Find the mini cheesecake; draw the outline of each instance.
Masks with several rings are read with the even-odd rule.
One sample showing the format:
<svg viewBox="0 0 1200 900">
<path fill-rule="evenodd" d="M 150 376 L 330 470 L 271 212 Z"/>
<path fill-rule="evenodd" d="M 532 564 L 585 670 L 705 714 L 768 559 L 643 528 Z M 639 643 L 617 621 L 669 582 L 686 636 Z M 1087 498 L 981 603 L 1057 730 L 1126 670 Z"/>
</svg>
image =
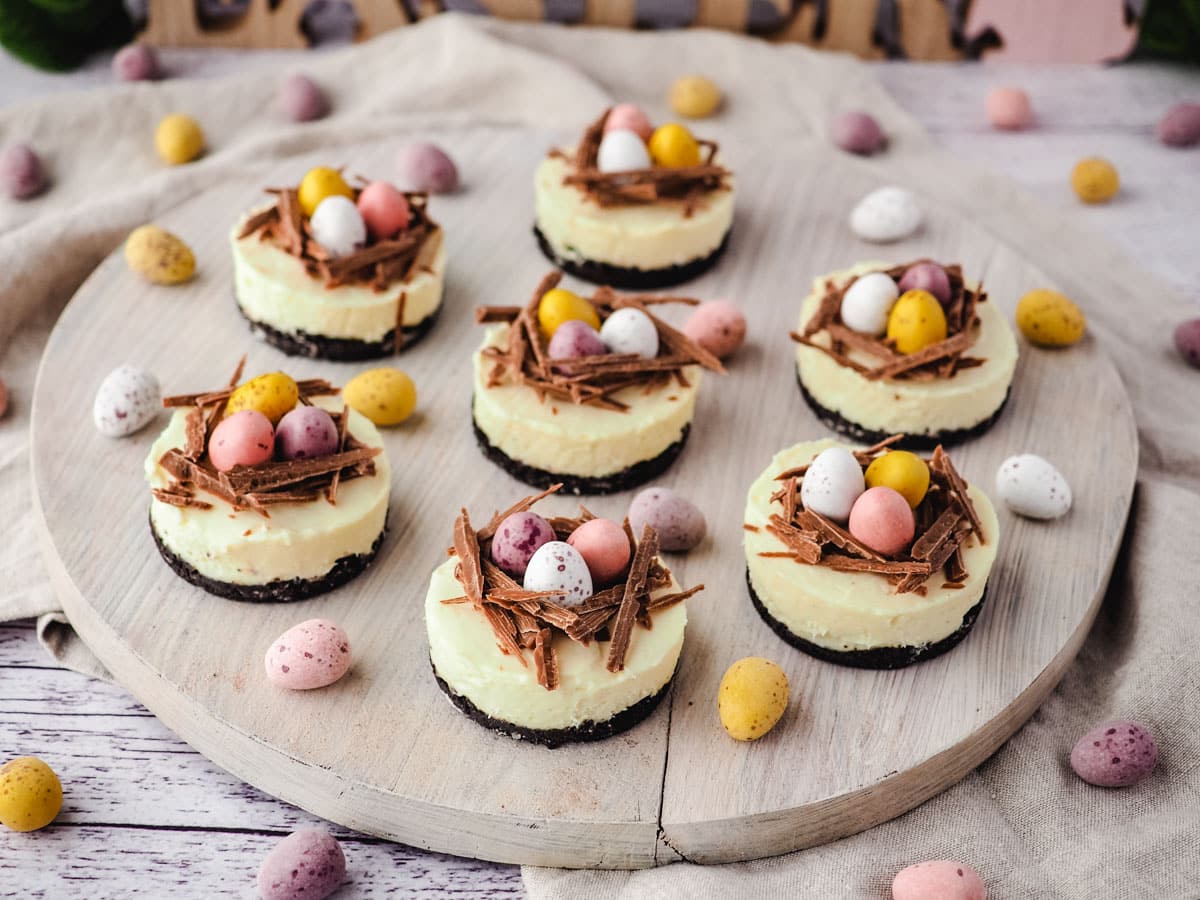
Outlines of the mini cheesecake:
<svg viewBox="0 0 1200 900">
<path fill-rule="evenodd" d="M 230 235 L 234 264 L 234 286 L 237 305 L 255 333 L 272 345 L 291 355 L 350 361 L 388 356 L 412 345 L 430 330 L 441 307 L 446 259 L 442 230 L 426 213 L 426 194 L 405 193 L 412 216 L 407 226 L 390 240 L 372 240 L 350 253 L 335 257 L 315 240 L 310 219 L 300 209 L 296 188 L 279 190 L 275 203 L 248 213 L 234 227 Z"/>
<path fill-rule="evenodd" d="M 959 266 L 944 266 L 951 295 L 945 306 L 946 338 L 915 352 L 903 355 L 887 337 L 853 331 L 842 318 L 842 305 L 847 292 L 860 277 L 881 271 L 898 283 L 912 266 L 928 264 L 926 260 L 902 266 L 866 262 L 816 279 L 812 291 L 802 303 L 798 331 L 791 335 L 796 342 L 796 371 L 800 388 L 808 404 L 826 425 L 852 439 L 870 444 L 892 434 L 904 434 L 903 446 L 924 448 L 960 442 L 983 433 L 998 417 L 1008 395 L 1018 357 L 1017 344 L 1007 321 L 978 285 L 965 284 Z"/>
<path fill-rule="evenodd" d="M 374 559 L 385 533 L 392 475 L 379 432 L 368 419 L 345 406 L 334 388 L 322 380 L 297 381 L 301 401 L 327 410 L 339 431 L 333 452 L 323 457 L 277 460 L 219 471 L 208 453 L 214 429 L 221 423 L 230 390 L 168 398 L 166 404 L 177 407 L 168 425 L 154 443 L 144 463 L 151 492 L 149 519 L 152 536 L 162 557 L 179 576 L 213 594 L 235 600 L 277 602 L 300 600 L 332 590 L 360 574 Z"/>
<path fill-rule="evenodd" d="M 841 445 L 829 440 L 800 443 L 778 453 L 749 490 L 744 519 L 747 578 L 751 601 L 766 623 L 785 641 L 819 659 L 860 668 L 893 669 L 926 660 L 950 650 L 968 634 L 982 608 L 988 578 L 997 553 L 999 526 L 992 503 L 978 486 L 966 484 L 939 446 L 929 461 L 930 488 L 914 512 L 915 536 L 903 551 L 890 555 L 875 553 L 839 524 L 805 509 L 800 494 L 808 465 L 824 450 Z M 864 468 L 894 441 L 853 453 Z"/>
<path fill-rule="evenodd" d="M 543 252 L 553 264 L 584 280 L 621 288 L 652 289 L 679 284 L 696 277 L 713 267 L 728 244 L 734 211 L 734 181 L 731 173 L 719 164 L 715 144 L 699 141 L 703 155 L 698 165 L 673 169 L 658 164 L 630 171 L 602 172 L 596 162 L 607 119 L 607 111 L 585 134 L 578 147 L 570 151 L 551 151 L 535 172 L 535 235 Z"/>
<path fill-rule="evenodd" d="M 483 454 L 518 479 L 541 489 L 557 483 L 576 494 L 604 494 L 633 488 L 664 472 L 681 452 L 690 432 L 703 368 L 724 372 L 719 359 L 649 312 L 643 298 L 621 296 L 601 287 L 589 301 L 601 323 L 623 306 L 639 309 L 652 319 L 659 336 L 659 355 L 651 360 L 629 359 L 629 354 L 587 357 L 565 364 L 549 360 L 549 344 L 536 321 L 540 299 L 557 285 L 562 273 L 554 273 L 542 281 L 527 307 L 481 307 L 476 314 L 481 322 L 490 323 L 474 359 L 473 424 Z M 590 375 L 584 375 L 582 365 L 592 366 Z"/>
</svg>

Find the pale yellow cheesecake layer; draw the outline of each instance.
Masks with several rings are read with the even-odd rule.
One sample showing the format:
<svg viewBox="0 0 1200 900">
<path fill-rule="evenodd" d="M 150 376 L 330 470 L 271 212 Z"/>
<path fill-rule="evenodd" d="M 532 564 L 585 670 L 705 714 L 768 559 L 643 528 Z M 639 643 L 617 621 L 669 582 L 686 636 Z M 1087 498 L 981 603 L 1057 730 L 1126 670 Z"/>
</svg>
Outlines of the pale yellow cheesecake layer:
<svg viewBox="0 0 1200 900">
<path fill-rule="evenodd" d="M 943 639 L 960 628 L 965 614 L 980 601 L 997 552 L 1000 526 L 989 498 L 973 484 L 967 490 L 981 520 L 986 543 L 981 545 L 973 535 L 963 554 L 969 576 L 962 589 L 943 588 L 944 579 L 937 573 L 927 582 L 928 594 L 898 593 L 882 574 L 840 572 L 826 567 L 802 564 L 788 558 L 762 558 L 759 553 L 785 550 L 781 542 L 764 529 L 771 514 L 780 512 L 779 504 L 771 505 L 769 497 L 780 486 L 774 477 L 784 470 L 810 462 L 820 451 L 840 444 L 829 439 L 798 444 L 778 453 L 749 490 L 744 522 L 761 530 L 745 532 L 744 545 L 751 584 L 766 610 L 796 636 L 829 650 L 848 651 L 892 647 L 920 647 Z"/>
<path fill-rule="evenodd" d="M 258 585 L 277 580 L 314 579 L 325 576 L 342 557 L 369 553 L 384 529 L 389 504 L 391 472 L 386 452 L 375 457 L 375 475 L 352 479 L 339 485 L 334 506 L 323 499 L 312 502 L 271 506 L 269 519 L 252 510 L 235 511 L 225 500 L 198 489 L 196 498 L 212 503 L 212 509 L 180 508 L 152 498 L 150 512 L 151 523 L 165 547 L 209 579 L 234 584 Z M 145 475 L 151 487 L 166 487 L 172 478 L 157 462 L 168 449 L 184 447 L 186 410 L 179 409 L 153 445 L 145 461 Z M 373 448 L 382 446 L 381 436 L 371 421 L 351 410 L 349 433 Z M 319 397 L 312 402 L 331 411 L 341 411 L 341 398 Z"/>
<path fill-rule="evenodd" d="M 468 698 L 477 708 L 495 719 L 532 729 L 549 730 L 572 728 L 589 721 L 600 723 L 661 690 L 671 679 L 682 648 L 687 616 L 684 602 L 653 614 L 653 629 L 635 626 L 622 672 L 608 672 L 605 663 L 610 643 L 594 641 L 586 647 L 558 633 L 552 641 L 560 672 L 560 685 L 551 691 L 539 685 L 532 656 L 526 652 L 523 663 L 515 656 L 502 654 L 486 617 L 469 603 L 445 604 L 440 601 L 462 595 L 464 590 L 453 574 L 458 559 L 451 557 L 433 571 L 426 599 L 425 612 L 431 660 L 435 670 L 454 692 Z M 674 581 L 655 595 L 680 590 Z"/>
<path fill-rule="evenodd" d="M 512 459 L 550 473 L 588 477 L 600 477 L 623 471 L 638 463 L 655 458 L 680 439 L 694 414 L 696 396 L 703 376 L 699 366 L 688 366 L 684 372 L 690 386 L 682 387 L 675 381 L 647 392 L 644 387 L 629 387 L 612 396 L 631 407 L 624 413 L 547 397 L 542 401 L 531 387 L 508 382 L 488 388 L 488 375 L 494 363 L 479 351 L 474 354 L 474 421 L 492 445 Z M 488 328 L 482 346 L 505 346 L 509 325 L 502 324 Z"/>
<path fill-rule="evenodd" d="M 978 340 L 965 355 L 986 359 L 982 366 L 959 371 L 954 377 L 929 381 L 869 380 L 816 348 L 796 345 L 797 374 L 817 404 L 870 431 L 919 435 L 971 428 L 991 417 L 1003 404 L 1015 372 L 1018 355 L 1017 344 L 1009 324 L 993 302 L 985 302 L 976 307 L 981 323 Z M 853 276 L 889 268 L 887 263 L 865 263 L 818 278 L 801 308 L 798 330 L 802 331 L 818 307 L 828 279 L 841 284 Z M 878 365 L 879 359 L 853 350 L 848 355 L 857 362 L 870 366 Z M 813 339 L 828 342 L 827 335 L 818 335 Z"/>
</svg>

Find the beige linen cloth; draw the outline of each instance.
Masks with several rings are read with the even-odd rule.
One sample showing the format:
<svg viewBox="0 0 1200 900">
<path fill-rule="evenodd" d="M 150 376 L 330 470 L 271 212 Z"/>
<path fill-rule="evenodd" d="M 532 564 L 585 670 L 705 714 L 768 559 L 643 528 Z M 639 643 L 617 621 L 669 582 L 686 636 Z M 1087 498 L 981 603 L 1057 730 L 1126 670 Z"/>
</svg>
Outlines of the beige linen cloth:
<svg viewBox="0 0 1200 900">
<path fill-rule="evenodd" d="M 857 61 L 715 33 L 638 34 L 499 23 L 449 15 L 392 33 L 368 45 L 314 58 L 305 68 L 333 94 L 333 117 L 303 126 L 284 125 L 273 111 L 276 76 L 259 73 L 218 81 L 127 85 L 28 104 L 0 112 L 0 142 L 25 139 L 47 152 L 54 190 L 29 204 L 0 201 L 0 374 L 10 386 L 13 407 L 0 425 L 0 620 L 36 616 L 46 648 L 65 666 L 106 675 L 62 617 L 38 556 L 29 497 L 28 424 L 36 364 L 50 327 L 75 288 L 130 230 L 222 180 L 268 176 L 275 161 L 320 147 L 332 157 L 360 140 L 419 134 L 424 126 L 487 123 L 578 129 L 614 98 L 638 100 L 662 117 L 661 87 L 682 71 L 704 71 L 729 88 L 733 101 L 712 129 L 722 141 L 822 141 L 831 110 L 866 108 L 882 120 L 893 144 L 877 165 L 936 204 L 956 206 L 1004 241 L 1036 258 L 1046 274 L 1071 295 L 1086 299 L 1091 332 L 1113 357 L 1131 393 L 1141 439 L 1141 466 L 1128 534 L 1104 609 L 1076 665 L 1028 725 L 965 782 L 898 820 L 836 843 L 776 859 L 712 868 L 682 864 L 636 873 L 525 869 L 525 885 L 533 898 L 887 897 L 891 874 L 912 861 L 949 856 L 978 867 L 994 898 L 1200 898 L 1200 374 L 1187 369 L 1169 349 L 1170 327 L 1187 313 L 1184 302 L 1093 236 L 1082 234 L 1002 181 L 943 157 Z M 1145 720 L 1161 739 L 1161 761 L 1152 779 L 1124 792 L 1089 788 L 1073 776 L 1066 761 L 1074 739 L 1095 721 L 1119 715 Z M 180 109 L 202 119 L 210 148 L 202 161 L 171 170 L 156 161 L 149 138 L 159 117 Z"/>
</svg>

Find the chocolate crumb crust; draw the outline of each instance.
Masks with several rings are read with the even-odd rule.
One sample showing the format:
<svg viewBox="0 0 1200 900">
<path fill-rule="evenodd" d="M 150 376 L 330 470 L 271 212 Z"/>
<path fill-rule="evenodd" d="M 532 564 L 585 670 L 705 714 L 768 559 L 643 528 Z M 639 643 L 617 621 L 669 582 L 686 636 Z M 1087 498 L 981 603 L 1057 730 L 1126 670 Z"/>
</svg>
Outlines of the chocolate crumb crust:
<svg viewBox="0 0 1200 900">
<path fill-rule="evenodd" d="M 550 244 L 536 224 L 533 229 L 539 247 L 545 256 L 552 264 L 577 278 L 596 284 L 608 285 L 615 288 L 631 290 L 653 290 L 676 286 L 696 278 L 713 268 L 729 246 L 730 235 L 728 231 L 719 246 L 710 254 L 687 262 L 656 269 L 644 269 L 620 266 L 593 260 L 580 259 L 559 255 Z"/>
<path fill-rule="evenodd" d="M 379 341 L 370 341 L 331 337 L 313 334 L 300 330 L 284 332 L 266 323 L 250 318 L 238 303 L 239 311 L 249 324 L 253 332 L 267 343 L 292 356 L 327 359 L 338 362 L 352 362 L 386 357 L 411 348 L 427 335 L 435 323 L 441 310 L 440 306 L 424 319 L 414 325 L 402 325 L 402 339 L 397 343 L 395 329 L 391 330 Z"/>
</svg>

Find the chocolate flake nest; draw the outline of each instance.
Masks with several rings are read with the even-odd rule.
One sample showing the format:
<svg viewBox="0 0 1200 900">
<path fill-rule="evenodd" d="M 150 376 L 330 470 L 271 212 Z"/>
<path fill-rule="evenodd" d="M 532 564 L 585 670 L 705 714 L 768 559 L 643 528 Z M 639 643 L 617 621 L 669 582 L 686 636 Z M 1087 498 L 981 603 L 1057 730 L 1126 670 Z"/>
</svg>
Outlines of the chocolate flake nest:
<svg viewBox="0 0 1200 900">
<path fill-rule="evenodd" d="M 782 513 L 772 513 L 765 528 L 788 549 L 758 553 L 761 557 L 793 558 L 797 563 L 824 566 L 840 571 L 873 573 L 886 576 L 899 593 L 927 594 L 927 581 L 944 569 L 944 588 L 962 588 L 968 576 L 962 550 L 973 534 L 981 544 L 986 543 L 980 520 L 967 491 L 967 485 L 939 444 L 927 462 L 931 474 L 928 493 L 914 511 L 917 532 L 908 552 L 889 557 L 875 552 L 852 536 L 846 529 L 818 513 L 803 508 L 799 490 L 809 464 L 786 470 L 775 477 L 783 483 L 769 500 L 782 506 Z M 853 455 L 864 468 L 905 436 L 894 435 Z M 757 530 L 754 526 L 746 525 L 747 530 Z"/>
<path fill-rule="evenodd" d="M 635 538 L 627 518 L 623 524 L 630 543 L 631 560 L 624 575 L 600 589 L 579 606 L 567 607 L 552 601 L 557 591 L 529 591 L 490 560 L 490 544 L 497 529 L 507 516 L 529 510 L 539 501 L 562 487 L 556 484 L 543 493 L 528 496 L 502 512 L 495 513 L 485 528 L 473 530 L 466 508 L 456 517 L 451 555 L 459 557 L 455 575 L 465 594 L 441 601 L 448 604 L 470 603 L 487 618 L 502 653 L 515 656 L 526 667 L 525 650 L 531 650 L 539 684 L 549 691 L 558 687 L 560 675 L 551 639 L 556 631 L 585 646 L 593 640 L 610 640 L 605 667 L 612 673 L 623 671 L 635 624 L 651 630 L 653 613 L 686 600 L 703 589 L 704 585 L 652 598 L 651 594 L 671 584 L 670 573 L 657 558 L 658 538 L 654 529 L 645 525 L 640 540 Z M 596 517 L 581 505 L 578 518 L 554 517 L 547 519 L 559 540 L 565 541 L 577 527 Z"/>
<path fill-rule="evenodd" d="M 824 352 L 839 364 L 852 369 L 868 380 L 884 379 L 922 381 L 953 377 L 959 371 L 984 365 L 985 359 L 965 355 L 978 338 L 980 322 L 976 312 L 977 305 L 987 300 L 986 291 L 967 289 L 963 279 L 961 265 L 942 266 L 948 276 L 951 289 L 950 303 L 946 306 L 947 338 L 913 353 L 900 354 L 891 340 L 854 331 L 843 324 L 840 317 L 841 303 L 846 292 L 861 275 L 855 275 L 840 286 L 830 279 L 825 281 L 825 294 L 816 312 L 809 320 L 802 333 L 791 332 L 790 337 L 796 342 Z M 933 261 L 922 259 L 880 270 L 897 282 L 911 266 Z M 880 362 L 873 367 L 862 364 L 849 357 L 849 351 L 856 351 L 877 358 Z M 828 338 L 827 342 L 814 340 L 821 333 Z"/>
<path fill-rule="evenodd" d="M 330 413 L 339 432 L 338 452 L 323 457 L 268 462 L 253 466 L 237 466 L 225 472 L 218 471 L 209 459 L 207 449 L 214 430 L 224 416 L 227 402 L 241 378 L 247 359 L 243 357 L 226 387 L 214 391 L 172 396 L 163 399 L 164 408 L 191 407 L 186 419 L 186 440 L 184 448 L 170 448 L 157 463 L 173 477 L 167 488 L 152 488 L 155 499 L 174 506 L 208 509 L 213 505 L 197 497 L 196 490 L 203 490 L 229 503 L 235 510 L 252 509 L 269 519 L 268 507 L 279 504 L 312 502 L 323 498 L 334 505 L 339 484 L 359 477 L 375 475 L 374 458 L 383 450 L 362 443 L 348 432 L 349 409 L 345 405 L 340 413 Z M 311 405 L 311 397 L 337 394 L 340 390 L 321 378 L 297 381 L 300 404 Z"/>
<path fill-rule="evenodd" d="M 682 387 L 690 386 L 684 371 L 687 366 L 698 365 L 722 374 L 726 371 L 717 357 L 650 312 L 650 306 L 668 303 L 699 304 L 691 298 L 641 295 L 619 295 L 608 287 L 598 287 L 590 300 L 602 321 L 619 308 L 637 308 L 649 317 L 658 331 L 660 353 L 653 359 L 644 359 L 635 354 L 609 354 L 552 361 L 548 355 L 548 342 L 542 337 L 537 321 L 537 309 L 543 295 L 559 283 L 563 273 L 556 270 L 543 277 L 527 306 L 485 306 L 476 308 L 476 320 L 479 324 L 502 322 L 510 324 L 506 347 L 486 347 L 480 352 L 494 362 L 487 378 L 487 387 L 497 387 L 506 376 L 512 383 L 525 385 L 535 390 L 544 402 L 545 397 L 622 412 L 628 411 L 629 405 L 615 398 L 616 393 L 628 387 L 644 386 L 647 392 L 666 385 L 673 379 Z"/>
</svg>

